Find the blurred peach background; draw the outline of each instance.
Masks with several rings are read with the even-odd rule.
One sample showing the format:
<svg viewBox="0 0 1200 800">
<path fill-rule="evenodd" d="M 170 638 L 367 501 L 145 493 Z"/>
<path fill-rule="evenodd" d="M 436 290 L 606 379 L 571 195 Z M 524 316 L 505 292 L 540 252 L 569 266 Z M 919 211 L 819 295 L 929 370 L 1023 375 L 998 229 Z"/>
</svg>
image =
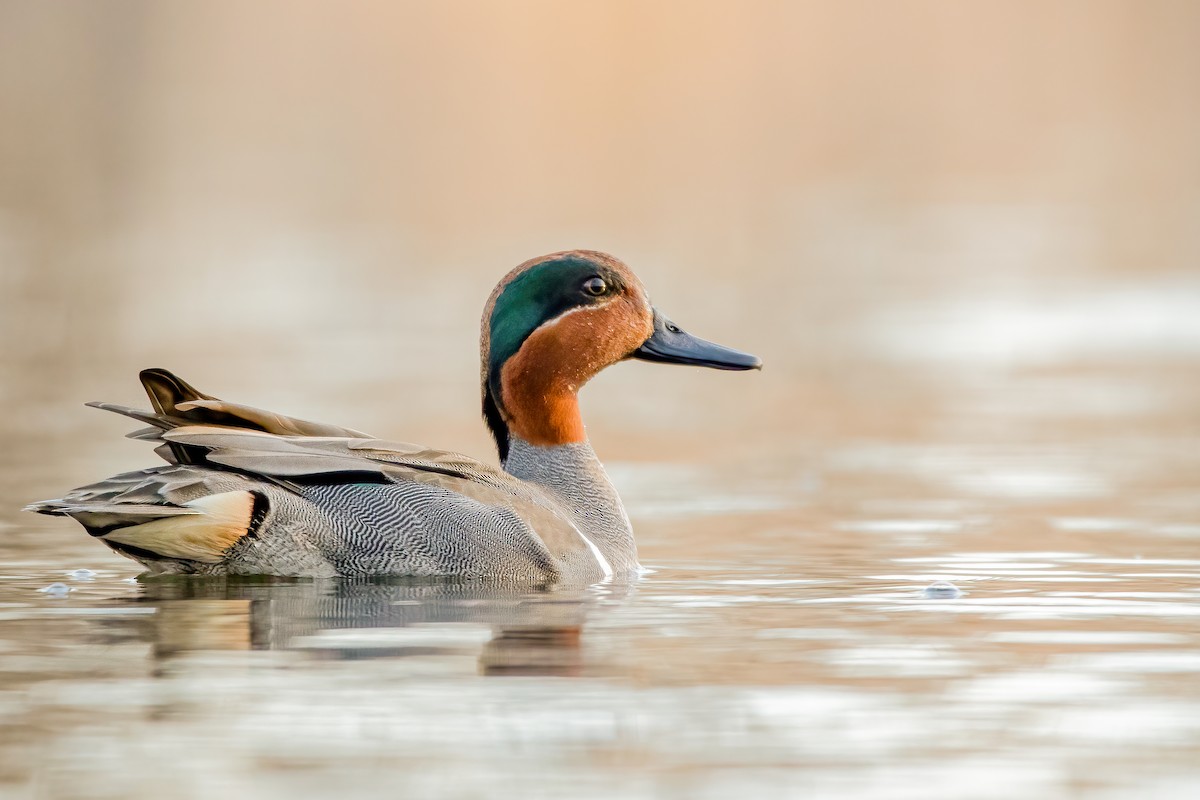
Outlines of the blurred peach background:
<svg viewBox="0 0 1200 800">
<path fill-rule="evenodd" d="M 496 278 L 526 257 L 572 246 L 611 250 L 638 270 L 665 311 L 696 333 L 760 353 L 768 366 L 757 383 L 639 365 L 613 370 L 586 393 L 590 421 L 621 455 L 634 456 L 670 424 L 735 440 L 815 437 L 829 427 L 867 428 L 881 415 L 902 427 L 914 380 L 972 371 L 1118 359 L 1194 364 L 1200 352 L 1200 45 L 1200 5 L 1189 2 L 376 2 L 0 2 L 0 390 L 11 467 L 50 446 L 69 459 L 71 433 L 97 432 L 91 454 L 124 465 L 142 451 L 77 403 L 89 399 L 136 400 L 135 370 L 166 365 L 219 396 L 484 455 L 491 447 L 477 419 L 477 315 Z M 847 391 L 859 399 L 854 422 L 832 408 Z"/>
</svg>

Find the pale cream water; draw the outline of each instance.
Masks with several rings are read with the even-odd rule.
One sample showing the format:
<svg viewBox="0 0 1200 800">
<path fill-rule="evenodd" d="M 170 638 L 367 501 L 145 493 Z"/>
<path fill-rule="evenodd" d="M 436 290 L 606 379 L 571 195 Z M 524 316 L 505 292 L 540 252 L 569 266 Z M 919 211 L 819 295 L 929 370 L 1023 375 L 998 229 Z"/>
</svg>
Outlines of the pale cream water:
<svg viewBox="0 0 1200 800">
<path fill-rule="evenodd" d="M 679 422 L 637 420 L 654 434 L 639 446 L 602 406 L 616 392 L 605 377 L 586 395 L 594 441 L 630 509 L 648 573 L 637 585 L 555 593 L 436 583 L 132 581 L 138 570 L 67 523 L 18 514 L 19 503 L 113 468 L 149 464 L 119 440 L 122 422 L 82 410 L 69 412 L 70 448 L 56 422 L 12 437 L 27 448 L 5 460 L 0 597 L 0 780 L 12 797 L 199 797 L 219 792 L 283 798 L 378 790 L 416 796 L 465 797 L 497 792 L 535 797 L 765 796 L 946 797 L 1183 797 L 1200 788 L 1200 460 L 1194 411 L 1200 390 L 1193 372 L 1169 360 L 1098 360 L 1077 352 L 1052 364 L 956 363 L 953 355 L 845 367 L 817 381 L 770 359 L 759 377 L 662 369 L 645 404 L 682 407 Z M 888 342 L 930 335 L 908 326 Z"/>
</svg>

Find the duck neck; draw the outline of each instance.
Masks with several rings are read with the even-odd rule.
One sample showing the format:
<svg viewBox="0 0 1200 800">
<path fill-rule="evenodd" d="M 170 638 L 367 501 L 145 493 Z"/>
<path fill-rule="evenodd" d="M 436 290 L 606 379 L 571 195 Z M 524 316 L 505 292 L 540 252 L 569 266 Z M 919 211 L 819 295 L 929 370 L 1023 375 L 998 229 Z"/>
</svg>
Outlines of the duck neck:
<svg viewBox="0 0 1200 800">
<path fill-rule="evenodd" d="M 511 432 L 528 443 L 542 447 L 587 441 L 578 402 L 577 393 L 582 382 L 578 376 L 564 373 L 564 360 L 535 359 L 523 353 L 505 365 L 501 372 L 502 397 L 506 420 Z"/>
<path fill-rule="evenodd" d="M 605 470 L 587 440 L 546 446 L 533 444 L 516 435 L 511 435 L 504 469 L 516 477 L 538 485 L 547 491 L 568 510 L 581 533 L 592 542 L 609 563 L 616 577 L 630 577 L 639 567 L 631 525 L 622 503 Z"/>
</svg>

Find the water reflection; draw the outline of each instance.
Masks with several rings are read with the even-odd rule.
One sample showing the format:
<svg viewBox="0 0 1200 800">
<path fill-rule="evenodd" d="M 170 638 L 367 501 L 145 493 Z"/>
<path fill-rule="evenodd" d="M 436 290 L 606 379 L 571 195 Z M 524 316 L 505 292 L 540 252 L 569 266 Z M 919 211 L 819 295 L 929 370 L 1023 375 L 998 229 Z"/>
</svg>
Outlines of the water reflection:
<svg viewBox="0 0 1200 800">
<path fill-rule="evenodd" d="M 0 582 L 0 732 L 0 744 L 36 741 L 50 786 L 103 785 L 94 797 L 140 796 L 137 782 L 112 767 L 135 755 L 146 762 L 137 775 L 166 780 L 180 764 L 189 776 L 211 774 L 279 799 L 386 783 L 419 796 L 449 787 L 466 797 L 500 781 L 529 795 L 654 797 L 677 782 L 681 796 L 717 797 L 748 785 L 762 796 L 788 796 L 799 782 L 822 791 L 891 798 L 892 781 L 936 781 L 943 794 L 972 795 L 983 775 L 998 797 L 1067 795 L 1081 771 L 1114 792 L 1140 785 L 1146 776 L 1119 759 L 1145 759 L 1173 786 L 1195 774 L 1187 755 L 1199 745 L 1195 609 L 1200 590 L 1200 560 L 1162 553 L 1139 560 L 1077 550 L 997 550 L 987 534 L 954 533 L 955 549 L 897 540 L 880 558 L 878 530 L 845 530 L 833 521 L 814 535 L 840 537 L 840 556 L 816 559 L 816 540 L 793 528 L 796 556 L 732 558 L 771 530 L 766 519 L 683 519 L 695 542 L 724 537 L 729 551 L 662 562 L 630 595 L 611 587 L 568 593 L 456 582 L 244 580 L 171 576 L 127 584 L 123 573 L 103 568 L 78 579 L 48 565 Z M 923 597 L 923 590 L 949 579 L 966 591 L 958 597 Z M 60 577 L 75 590 L 58 598 L 35 590 Z M 28 769 L 13 759 L 7 769 L 22 776 Z"/>
<path fill-rule="evenodd" d="M 145 579 L 142 596 L 124 602 L 152 612 L 152 656 L 165 667 L 177 657 L 196 652 L 230 650 L 290 650 L 320 659 L 355 660 L 387 658 L 432 659 L 474 657 L 481 675 L 583 675 L 581 636 L 588 615 L 598 603 L 609 605 L 633 593 L 630 587 L 598 587 L 593 590 L 555 591 L 456 581 L 358 580 L 300 581 L 170 576 Z"/>
</svg>

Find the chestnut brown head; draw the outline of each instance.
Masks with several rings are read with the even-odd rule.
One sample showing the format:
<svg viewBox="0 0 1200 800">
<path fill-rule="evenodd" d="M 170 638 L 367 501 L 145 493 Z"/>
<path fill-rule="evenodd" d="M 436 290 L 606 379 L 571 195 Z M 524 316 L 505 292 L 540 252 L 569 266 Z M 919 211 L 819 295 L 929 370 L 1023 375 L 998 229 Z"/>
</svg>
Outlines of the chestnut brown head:
<svg viewBox="0 0 1200 800">
<path fill-rule="evenodd" d="M 585 439 L 575 398 L 578 389 L 605 367 L 630 357 L 662 363 L 687 364 L 734 370 L 758 369 L 762 363 L 757 357 L 705 341 L 686 333 L 652 307 L 641 281 L 619 260 L 602 252 L 581 250 L 556 253 L 527 261 L 508 274 L 494 290 L 484 310 L 481 337 L 481 372 L 484 416 L 496 440 L 502 461 L 506 458 L 511 432 L 536 445 L 550 446 Z"/>
</svg>

